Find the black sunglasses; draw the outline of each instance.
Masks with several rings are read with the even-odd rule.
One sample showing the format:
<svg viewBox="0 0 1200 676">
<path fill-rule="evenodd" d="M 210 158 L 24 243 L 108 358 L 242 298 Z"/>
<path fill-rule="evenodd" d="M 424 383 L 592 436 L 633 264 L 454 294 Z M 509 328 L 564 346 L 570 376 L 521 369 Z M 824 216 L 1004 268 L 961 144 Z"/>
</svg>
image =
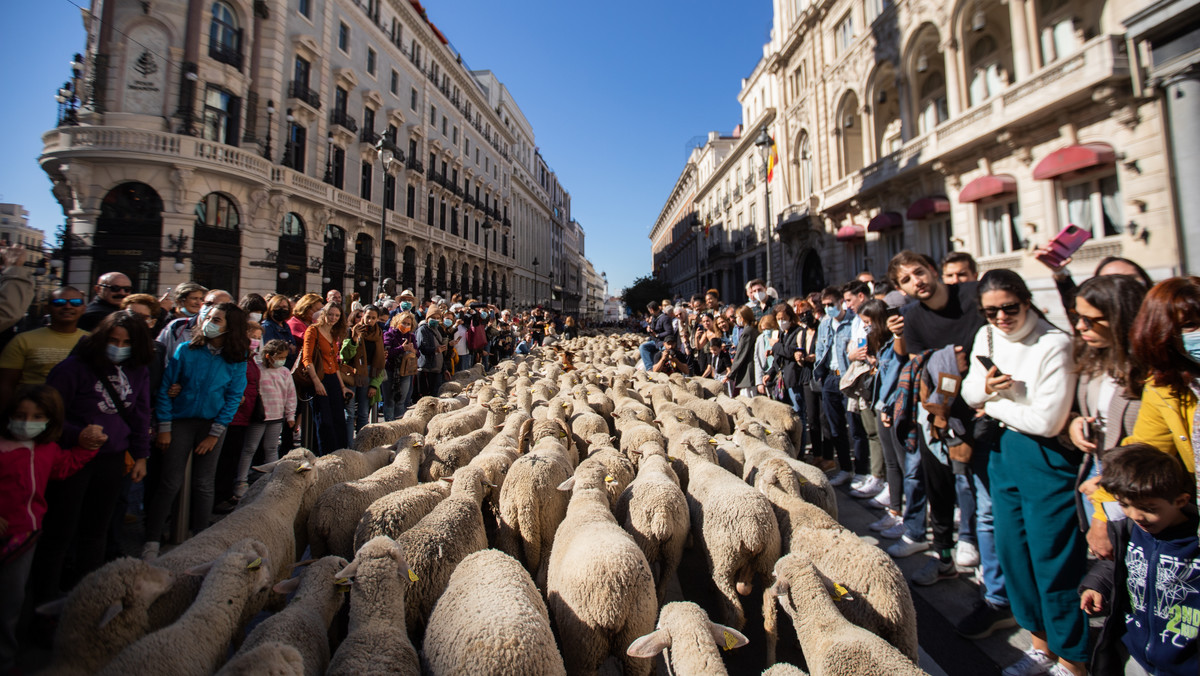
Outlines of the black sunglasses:
<svg viewBox="0 0 1200 676">
<path fill-rule="evenodd" d="M 1107 318 L 1103 317 L 1091 317 L 1083 316 L 1073 311 L 1069 313 L 1072 327 L 1082 324 L 1083 326 L 1083 330 L 1092 330 L 1095 325 L 1101 323 L 1107 323 Z"/>
<path fill-rule="evenodd" d="M 100 284 L 101 287 L 110 289 L 114 292 L 120 293 L 122 292 L 126 293 L 130 293 L 134 290 L 132 286 L 124 286 L 104 284 Z"/>
<path fill-rule="evenodd" d="M 1021 308 L 1021 302 L 995 307 L 986 307 L 982 308 L 984 315 L 989 319 L 996 319 L 1000 312 L 1004 312 L 1007 316 L 1012 317 L 1018 314 Z"/>
<path fill-rule="evenodd" d="M 69 304 L 72 307 L 78 307 L 83 306 L 85 300 L 78 298 L 67 299 L 57 298 L 50 301 L 50 305 L 54 307 L 64 307 Z"/>
</svg>

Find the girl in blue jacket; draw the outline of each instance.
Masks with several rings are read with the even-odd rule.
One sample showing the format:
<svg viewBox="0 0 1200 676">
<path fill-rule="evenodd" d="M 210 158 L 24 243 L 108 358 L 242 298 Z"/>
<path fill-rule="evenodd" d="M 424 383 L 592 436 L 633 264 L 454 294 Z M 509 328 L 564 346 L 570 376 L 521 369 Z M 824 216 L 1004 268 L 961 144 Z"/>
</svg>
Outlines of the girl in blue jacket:
<svg viewBox="0 0 1200 676">
<path fill-rule="evenodd" d="M 217 304 L 198 325 L 190 341 L 179 345 L 168 360 L 157 396 L 158 433 L 156 445 L 162 454 L 160 483 L 147 510 L 143 558 L 148 560 L 157 557 L 164 527 L 172 505 L 181 487 L 188 460 L 192 460 L 192 490 L 190 520 L 193 533 L 201 531 L 209 525 L 214 496 L 214 478 L 225 430 L 234 417 L 246 387 L 246 363 L 249 347 L 245 312 L 232 302 Z M 177 393 L 172 393 L 172 385 L 179 385 Z"/>
</svg>

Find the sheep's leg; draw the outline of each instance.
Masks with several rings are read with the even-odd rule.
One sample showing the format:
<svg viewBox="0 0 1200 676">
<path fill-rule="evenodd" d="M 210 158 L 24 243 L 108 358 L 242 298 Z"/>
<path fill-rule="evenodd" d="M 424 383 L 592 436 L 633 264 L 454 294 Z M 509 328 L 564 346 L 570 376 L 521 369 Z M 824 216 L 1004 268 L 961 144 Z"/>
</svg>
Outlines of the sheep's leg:
<svg viewBox="0 0 1200 676">
<path fill-rule="evenodd" d="M 710 555 L 711 566 L 714 583 L 722 597 L 721 608 L 722 622 L 740 631 L 744 627 L 745 621 L 744 611 L 735 586 L 735 574 L 737 569 L 730 559 L 733 557 L 716 556 Z"/>
<path fill-rule="evenodd" d="M 663 544 L 659 551 L 660 571 L 660 576 L 658 580 L 658 596 L 660 607 L 665 597 L 667 588 L 671 580 L 675 576 L 682 558 L 683 547 L 680 536 L 676 535 Z"/>
<path fill-rule="evenodd" d="M 763 620 L 766 637 L 766 663 L 770 665 L 776 662 L 776 650 L 778 639 L 778 612 L 774 590 L 768 587 L 763 590 Z"/>
</svg>

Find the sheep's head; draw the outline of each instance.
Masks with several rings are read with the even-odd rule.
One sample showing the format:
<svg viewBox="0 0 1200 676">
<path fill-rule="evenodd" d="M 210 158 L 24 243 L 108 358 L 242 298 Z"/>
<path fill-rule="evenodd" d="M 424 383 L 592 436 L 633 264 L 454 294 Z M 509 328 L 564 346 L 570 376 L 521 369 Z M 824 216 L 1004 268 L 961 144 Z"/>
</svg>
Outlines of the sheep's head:
<svg viewBox="0 0 1200 676">
<path fill-rule="evenodd" d="M 616 483 L 616 479 L 608 473 L 607 469 L 600 463 L 595 462 L 581 463 L 574 475 L 559 485 L 558 490 L 575 494 L 585 490 L 594 489 L 603 492 L 607 495 L 609 486 Z"/>
<path fill-rule="evenodd" d="M 223 554 L 214 561 L 194 567 L 186 571 L 188 575 L 206 577 L 205 584 L 231 584 L 235 587 L 241 587 L 246 591 L 245 596 L 263 591 L 271 585 L 273 574 L 268 549 L 262 542 L 252 538 L 246 538 L 235 543 Z M 240 593 L 230 590 L 230 594 Z"/>
<path fill-rule="evenodd" d="M 783 458 L 773 457 L 760 462 L 756 484 L 764 494 L 768 488 L 775 488 L 793 497 L 803 499 L 800 487 L 808 481 L 795 473 Z"/>
<path fill-rule="evenodd" d="M 783 557 L 776 562 L 773 573 L 775 578 L 775 584 L 766 591 L 775 595 L 784 609 L 795 619 L 795 608 L 799 605 L 807 605 L 804 601 L 815 602 L 821 604 L 853 600 L 846 588 L 825 576 L 813 563 L 807 555 L 799 552 L 793 552 Z"/>
<path fill-rule="evenodd" d="M 66 634 L 64 628 L 76 629 L 90 633 L 103 630 L 114 622 L 126 627 L 129 623 L 149 626 L 145 612 L 149 606 L 171 587 L 174 579 L 171 573 L 134 558 L 121 558 L 107 564 L 83 578 L 68 597 L 37 607 L 37 613 L 44 615 L 61 615 L 60 630 L 55 637 L 55 651 L 60 655 L 78 648 L 76 644 L 82 637 Z"/>
<path fill-rule="evenodd" d="M 636 639 L 627 649 L 627 654 L 633 657 L 652 658 L 668 648 L 699 651 L 703 654 L 711 652 L 711 657 L 718 660 L 717 652 L 709 647 L 710 641 L 723 650 L 729 650 L 749 644 L 748 639 L 737 630 L 711 621 L 702 608 L 692 602 L 674 602 L 665 605 L 660 613 L 656 631 Z"/>
<path fill-rule="evenodd" d="M 416 573 L 410 569 L 400 545 L 388 536 L 378 536 L 361 545 L 353 561 L 335 574 L 335 581 L 345 581 L 352 584 L 362 574 L 374 574 L 391 573 L 402 579 L 406 578 L 411 582 L 419 581 Z"/>
<path fill-rule="evenodd" d="M 300 597 L 309 594 L 323 594 L 333 592 L 344 592 L 349 590 L 349 580 L 341 581 L 336 577 L 336 573 L 347 566 L 348 562 L 341 557 L 333 555 L 314 560 L 307 560 L 293 564 L 292 569 L 305 568 L 301 573 L 276 584 L 272 588 L 274 592 L 286 595 L 300 590 Z"/>
</svg>

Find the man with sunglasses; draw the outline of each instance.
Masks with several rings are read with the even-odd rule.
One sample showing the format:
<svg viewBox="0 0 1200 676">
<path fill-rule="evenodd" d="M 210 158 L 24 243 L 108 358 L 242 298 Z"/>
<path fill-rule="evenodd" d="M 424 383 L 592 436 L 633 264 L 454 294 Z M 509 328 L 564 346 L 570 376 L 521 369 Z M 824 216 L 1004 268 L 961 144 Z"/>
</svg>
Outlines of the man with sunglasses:
<svg viewBox="0 0 1200 676">
<path fill-rule="evenodd" d="M 94 288 L 95 294 L 94 298 L 87 306 L 78 322 L 79 328 L 88 331 L 93 330 L 105 316 L 121 310 L 121 304 L 125 297 L 133 292 L 132 282 L 125 274 L 118 272 L 109 272 L 100 276 L 98 281 Z"/>
<path fill-rule="evenodd" d="M 19 334 L 12 339 L 0 354 L 0 409 L 4 406 L 18 385 L 43 385 L 50 370 L 69 355 L 79 340 L 89 332 L 78 329 L 78 321 L 83 312 L 85 300 L 83 293 L 73 287 L 66 286 L 55 289 L 49 302 L 50 325 Z"/>
</svg>

